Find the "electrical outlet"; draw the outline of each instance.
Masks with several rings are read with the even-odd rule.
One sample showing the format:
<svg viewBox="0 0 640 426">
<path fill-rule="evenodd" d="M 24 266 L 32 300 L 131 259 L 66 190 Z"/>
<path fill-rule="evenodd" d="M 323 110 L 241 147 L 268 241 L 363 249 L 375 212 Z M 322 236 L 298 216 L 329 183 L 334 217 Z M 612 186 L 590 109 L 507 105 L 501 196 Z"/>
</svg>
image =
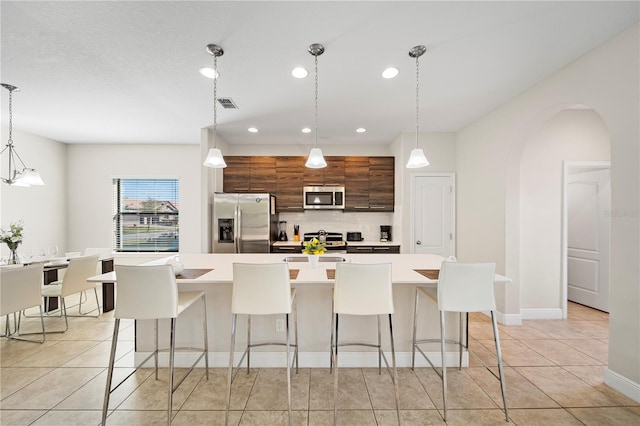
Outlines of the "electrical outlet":
<svg viewBox="0 0 640 426">
<path fill-rule="evenodd" d="M 276 332 L 284 332 L 285 330 L 285 320 L 283 319 L 276 319 Z"/>
</svg>

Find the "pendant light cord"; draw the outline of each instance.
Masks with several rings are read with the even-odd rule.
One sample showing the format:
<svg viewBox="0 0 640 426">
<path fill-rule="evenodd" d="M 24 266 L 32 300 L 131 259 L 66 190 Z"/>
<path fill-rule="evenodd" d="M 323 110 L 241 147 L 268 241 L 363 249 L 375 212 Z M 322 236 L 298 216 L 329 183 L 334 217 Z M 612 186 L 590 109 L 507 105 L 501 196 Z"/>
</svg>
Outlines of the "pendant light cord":
<svg viewBox="0 0 640 426">
<path fill-rule="evenodd" d="M 213 129 L 213 148 L 216 148 L 216 142 L 217 120 L 217 79 L 219 75 L 217 67 L 217 57 L 214 53 L 214 88 L 213 92 L 214 104 L 213 112 L 214 112 L 213 116 L 214 120 Z"/>
<path fill-rule="evenodd" d="M 419 58 L 420 57 L 416 56 L 416 109 L 416 148 L 418 148 L 418 144 L 419 124 Z"/>
<path fill-rule="evenodd" d="M 9 133 L 8 138 L 7 145 L 12 145 L 13 141 L 12 140 L 12 96 L 13 90 L 9 90 Z"/>
<path fill-rule="evenodd" d="M 315 121 L 315 148 L 317 148 L 318 132 L 318 54 L 314 55 L 315 59 L 315 117 L 314 115 Z"/>
</svg>

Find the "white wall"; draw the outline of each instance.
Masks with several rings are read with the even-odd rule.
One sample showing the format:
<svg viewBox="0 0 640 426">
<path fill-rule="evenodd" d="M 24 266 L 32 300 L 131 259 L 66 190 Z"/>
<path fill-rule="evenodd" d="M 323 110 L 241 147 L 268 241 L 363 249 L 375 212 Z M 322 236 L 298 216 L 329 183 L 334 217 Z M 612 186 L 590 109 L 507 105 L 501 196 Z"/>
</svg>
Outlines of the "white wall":
<svg viewBox="0 0 640 426">
<path fill-rule="evenodd" d="M 593 108 L 603 119 L 609 131 L 611 143 L 612 208 L 625 214 L 612 218 L 611 310 L 610 319 L 609 362 L 606 378 L 607 383 L 640 401 L 640 273 L 639 261 L 640 208 L 639 97 L 639 33 L 636 25 L 570 64 L 496 110 L 459 132 L 457 152 L 458 178 L 458 254 L 466 260 L 493 259 L 498 262 L 498 270 L 515 280 L 513 286 L 503 289 L 501 296 L 507 307 L 519 304 L 519 294 L 515 288 L 520 282 L 520 168 L 523 152 L 532 134 L 553 115 L 569 106 L 580 104 Z M 523 299 L 521 303 L 531 306 L 532 301 Z"/>
<path fill-rule="evenodd" d="M 73 144 L 68 146 L 67 168 L 68 172 L 68 250 L 73 251 L 82 251 L 87 247 L 112 247 L 112 179 L 116 177 L 143 178 L 175 177 L 179 179 L 180 215 L 180 252 L 199 253 L 201 244 L 201 208 L 200 179 L 201 169 L 200 146 L 196 145 L 114 145 Z"/>
<path fill-rule="evenodd" d="M 402 133 L 393 144 L 396 148 L 396 208 L 396 228 L 402 232 L 402 253 L 413 253 L 412 218 L 413 207 L 412 202 L 413 189 L 411 185 L 413 176 L 427 173 L 456 172 L 456 133 L 419 133 L 418 146 L 422 148 L 430 164 L 426 167 L 417 169 L 408 169 L 404 166 L 408 160 L 411 150 L 415 148 L 415 133 Z M 396 230 L 395 235 L 400 235 Z"/>
<path fill-rule="evenodd" d="M 586 109 L 569 109 L 558 113 L 533 134 L 526 146 L 522 156 L 520 178 L 520 222 L 521 230 L 520 249 L 521 263 L 520 274 L 521 308 L 526 310 L 540 308 L 560 310 L 563 304 L 562 299 L 561 263 L 562 249 L 561 245 L 563 160 L 597 160 L 608 161 L 610 157 L 610 144 L 608 130 L 601 118 L 595 111 Z M 527 311 L 522 311 L 525 318 Z"/>
<path fill-rule="evenodd" d="M 44 248 L 57 245 L 60 252 L 65 252 L 67 245 L 66 235 L 67 219 L 67 207 L 66 174 L 67 168 L 66 145 L 41 137 L 19 131 L 13 128 L 14 147 L 26 165 L 28 167 L 37 169 L 44 181 L 46 186 L 34 186 L 29 188 L 9 186 L 4 183 L 0 184 L 0 226 L 4 229 L 8 228 L 10 223 L 22 220 L 24 224 L 24 240 L 18 251 L 32 250 L 36 255 Z M 1 176 L 8 177 L 8 159 L 6 151 L 2 156 Z M 8 129 L 2 126 L 2 136 L 3 146 L 8 138 Z M 10 252 L 5 244 L 1 244 L 0 252 L 6 258 Z"/>
</svg>

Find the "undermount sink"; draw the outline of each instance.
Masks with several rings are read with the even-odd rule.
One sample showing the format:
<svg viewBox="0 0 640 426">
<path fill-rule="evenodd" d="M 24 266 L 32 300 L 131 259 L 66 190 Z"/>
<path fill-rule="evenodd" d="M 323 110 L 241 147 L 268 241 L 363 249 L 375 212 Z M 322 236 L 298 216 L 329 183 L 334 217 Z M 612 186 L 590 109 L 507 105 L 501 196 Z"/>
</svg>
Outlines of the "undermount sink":
<svg viewBox="0 0 640 426">
<path fill-rule="evenodd" d="M 345 262 L 346 260 L 345 258 L 337 256 L 319 256 L 319 261 L 322 262 Z M 289 257 L 285 257 L 283 260 L 288 263 L 293 262 L 308 262 L 308 256 L 291 256 Z"/>
</svg>

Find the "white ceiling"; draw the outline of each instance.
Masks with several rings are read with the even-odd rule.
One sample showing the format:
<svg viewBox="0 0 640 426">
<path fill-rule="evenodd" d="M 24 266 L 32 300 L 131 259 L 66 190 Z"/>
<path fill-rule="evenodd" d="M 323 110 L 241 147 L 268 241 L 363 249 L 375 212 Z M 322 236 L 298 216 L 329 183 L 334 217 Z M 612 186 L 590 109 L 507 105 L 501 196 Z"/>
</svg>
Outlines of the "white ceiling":
<svg viewBox="0 0 640 426">
<path fill-rule="evenodd" d="M 229 144 L 313 144 L 313 134 L 302 135 L 300 128 L 313 125 L 313 57 L 307 51 L 309 43 L 321 42 L 327 50 L 319 59 L 319 144 L 389 144 L 401 131 L 415 131 L 415 60 L 407 55 L 412 46 L 424 43 L 428 51 L 420 60 L 420 131 L 435 132 L 457 131 L 638 21 L 640 3 L 603 1 L 535 2 L 327 2 L 77 1 L 22 2 L 1 1 L 1 81 L 21 87 L 21 92 L 14 94 L 14 127 L 66 143 L 200 143 L 200 129 L 213 124 L 213 81 L 200 76 L 198 68 L 213 65 L 213 57 L 204 50 L 208 43 L 220 44 L 226 52 L 219 60 L 218 97 L 232 97 L 239 110 L 218 109 L 218 131 Z M 388 66 L 400 68 L 399 77 L 384 81 L 379 74 Z M 306 67 L 311 75 L 303 80 L 294 79 L 289 72 L 296 66 Z M 2 121 L 6 123 L 7 90 L 2 90 Z M 261 130 L 256 135 L 246 132 L 251 125 Z M 356 127 L 367 127 L 367 133 L 355 134 Z"/>
</svg>

